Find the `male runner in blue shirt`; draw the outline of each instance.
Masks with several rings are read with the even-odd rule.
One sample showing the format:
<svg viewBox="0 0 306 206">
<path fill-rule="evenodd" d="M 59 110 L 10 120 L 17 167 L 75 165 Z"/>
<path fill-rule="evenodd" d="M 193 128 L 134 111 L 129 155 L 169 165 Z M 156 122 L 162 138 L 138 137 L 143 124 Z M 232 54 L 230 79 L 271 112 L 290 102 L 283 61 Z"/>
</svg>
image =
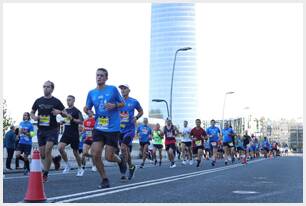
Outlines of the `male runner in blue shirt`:
<svg viewBox="0 0 306 206">
<path fill-rule="evenodd" d="M 89 91 L 86 102 L 86 106 L 84 107 L 84 111 L 87 115 L 93 106 L 95 110 L 95 124 L 93 132 L 93 138 L 92 151 L 95 164 L 102 180 L 102 181 L 98 188 L 105 188 L 110 187 L 108 178 L 104 169 L 104 166 L 101 157 L 105 145 L 105 156 L 107 161 L 113 162 L 117 162 L 119 166 L 121 174 L 124 175 L 127 169 L 124 159 L 115 154 L 115 150 L 118 149 L 118 142 L 120 135 L 120 117 L 119 108 L 124 107 L 124 101 L 118 90 L 115 86 L 107 85 L 105 84 L 108 79 L 108 71 L 103 68 L 99 68 L 96 72 L 96 76 L 97 88 Z"/>
</svg>

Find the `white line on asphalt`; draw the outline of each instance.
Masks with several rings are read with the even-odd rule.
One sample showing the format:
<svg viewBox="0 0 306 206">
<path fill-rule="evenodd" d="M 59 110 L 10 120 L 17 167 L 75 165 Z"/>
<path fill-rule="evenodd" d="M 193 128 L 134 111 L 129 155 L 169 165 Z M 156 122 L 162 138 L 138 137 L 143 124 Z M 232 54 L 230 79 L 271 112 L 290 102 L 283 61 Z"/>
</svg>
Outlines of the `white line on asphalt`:
<svg viewBox="0 0 306 206">
<path fill-rule="evenodd" d="M 21 176 L 7 177 L 3 178 L 4 180 L 17 179 L 29 178 L 28 174 L 27 176 Z M 66 174 L 62 174 L 62 171 L 54 173 L 49 173 L 48 176 L 62 175 L 66 175 Z M 75 171 L 71 171 L 67 174 L 75 174 L 78 173 L 76 171 L 74 172 Z"/>
<path fill-rule="evenodd" d="M 104 196 L 110 194 L 118 193 L 124 191 L 146 187 L 159 184 L 163 184 L 169 182 L 175 181 L 188 178 L 197 176 L 207 174 L 214 172 L 226 170 L 238 167 L 245 166 L 240 164 L 236 164 L 234 165 L 226 166 L 213 169 L 190 173 L 164 178 L 148 181 L 136 183 L 137 184 L 132 184 L 110 188 L 105 189 L 101 190 L 87 191 L 89 192 L 80 193 L 69 195 L 62 196 L 60 197 L 48 198 L 48 200 L 52 200 L 61 199 L 68 197 L 78 196 L 87 194 L 90 193 L 99 192 L 101 193 L 94 194 L 87 196 L 80 197 L 58 201 L 59 202 L 72 202 L 78 200 L 87 199 L 100 196 Z M 263 159 L 259 159 L 261 160 L 255 160 L 248 163 L 250 164 L 261 161 L 265 160 Z M 112 191 L 106 192 L 104 192 L 109 190 L 113 190 Z"/>
</svg>

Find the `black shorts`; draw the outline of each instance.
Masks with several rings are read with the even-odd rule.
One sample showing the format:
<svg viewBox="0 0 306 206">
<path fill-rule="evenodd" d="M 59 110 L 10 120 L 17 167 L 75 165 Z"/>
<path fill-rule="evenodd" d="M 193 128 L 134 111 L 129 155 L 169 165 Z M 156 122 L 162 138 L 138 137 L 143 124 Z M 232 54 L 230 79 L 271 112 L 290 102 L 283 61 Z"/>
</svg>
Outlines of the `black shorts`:
<svg viewBox="0 0 306 206">
<path fill-rule="evenodd" d="M 39 146 L 43 146 L 46 145 L 46 142 L 49 141 L 53 142 L 55 146 L 57 143 L 58 145 L 58 138 L 59 132 L 58 128 L 53 128 L 49 130 L 44 130 L 38 129 L 37 134 L 38 144 Z"/>
<path fill-rule="evenodd" d="M 245 149 L 241 147 L 237 147 L 237 151 L 245 151 Z"/>
<path fill-rule="evenodd" d="M 68 145 L 70 144 L 72 149 L 74 150 L 78 150 L 79 148 L 79 137 L 77 136 L 72 137 L 65 135 L 63 135 L 60 140 L 60 142 L 64 143 Z"/>
<path fill-rule="evenodd" d="M 149 145 L 151 144 L 148 142 L 139 142 L 140 146 L 142 146 L 142 147 L 146 145 L 146 144 Z"/>
<path fill-rule="evenodd" d="M 211 149 L 209 148 L 205 148 L 205 152 L 211 152 Z"/>
<path fill-rule="evenodd" d="M 132 142 L 133 138 L 130 134 L 131 133 L 125 133 L 127 134 L 123 133 L 120 133 L 120 137 L 119 141 L 120 145 L 122 143 L 128 146 Z"/>
<path fill-rule="evenodd" d="M 31 154 L 32 145 L 26 144 L 20 144 L 20 142 L 17 146 L 16 151 L 20 151 L 22 155 L 23 152 L 26 156 L 27 156 Z"/>
<path fill-rule="evenodd" d="M 93 132 L 93 142 L 96 142 L 101 141 L 106 145 L 112 146 L 113 147 L 118 148 L 118 143 L 120 136 L 120 132 L 104 132 L 94 129 Z"/>
<path fill-rule="evenodd" d="M 94 141 L 89 140 L 85 140 L 84 143 L 85 144 L 91 146 L 93 142 Z"/>
<path fill-rule="evenodd" d="M 233 142 L 223 142 L 223 146 L 227 146 L 231 148 L 235 146 L 234 145 Z"/>
<path fill-rule="evenodd" d="M 158 149 L 162 149 L 163 147 L 163 145 L 159 144 L 153 144 L 154 147 Z"/>
<path fill-rule="evenodd" d="M 80 149 L 78 150 L 80 155 L 81 154 L 83 153 L 83 149 Z"/>
<path fill-rule="evenodd" d="M 191 142 L 181 142 L 187 147 L 191 147 Z"/>
<path fill-rule="evenodd" d="M 166 151 L 167 151 L 171 148 L 175 153 L 176 149 L 176 144 L 174 143 L 175 144 L 171 144 L 165 145 Z"/>
<path fill-rule="evenodd" d="M 193 154 L 197 154 L 199 149 L 200 149 L 204 150 L 204 146 L 197 146 L 192 148 L 193 150 Z"/>
</svg>

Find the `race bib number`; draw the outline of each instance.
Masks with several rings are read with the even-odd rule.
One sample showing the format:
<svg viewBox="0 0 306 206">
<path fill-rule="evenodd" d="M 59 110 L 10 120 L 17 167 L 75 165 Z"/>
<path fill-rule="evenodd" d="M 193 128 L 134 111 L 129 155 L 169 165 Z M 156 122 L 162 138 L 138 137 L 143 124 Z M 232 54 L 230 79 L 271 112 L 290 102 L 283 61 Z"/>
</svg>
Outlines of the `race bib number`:
<svg viewBox="0 0 306 206">
<path fill-rule="evenodd" d="M 129 121 L 129 113 L 127 112 L 122 112 L 120 113 L 121 123 L 128 123 Z"/>
<path fill-rule="evenodd" d="M 142 131 L 143 134 L 147 135 L 148 134 L 148 130 L 145 128 L 143 128 Z"/>
<path fill-rule="evenodd" d="M 65 117 L 64 120 L 66 126 L 70 126 L 71 124 L 70 125 L 71 120 L 69 118 Z"/>
<path fill-rule="evenodd" d="M 195 142 L 196 146 L 202 146 L 202 144 L 201 140 L 196 140 Z"/>
<path fill-rule="evenodd" d="M 107 117 L 99 117 L 97 123 L 97 129 L 108 129 L 109 125 L 109 118 Z"/>
<path fill-rule="evenodd" d="M 233 145 L 232 141 L 231 143 L 230 141 L 229 146 L 231 146 L 232 148 Z"/>
<path fill-rule="evenodd" d="M 39 126 L 50 126 L 50 116 L 40 116 L 39 122 Z"/>
<path fill-rule="evenodd" d="M 169 138 L 170 138 L 174 135 L 173 134 L 172 132 L 167 132 L 167 135 L 165 135 Z"/>
<path fill-rule="evenodd" d="M 211 145 L 215 147 L 217 144 L 216 142 L 211 142 Z"/>
<path fill-rule="evenodd" d="M 92 137 L 92 131 L 86 131 L 86 137 Z"/>
</svg>

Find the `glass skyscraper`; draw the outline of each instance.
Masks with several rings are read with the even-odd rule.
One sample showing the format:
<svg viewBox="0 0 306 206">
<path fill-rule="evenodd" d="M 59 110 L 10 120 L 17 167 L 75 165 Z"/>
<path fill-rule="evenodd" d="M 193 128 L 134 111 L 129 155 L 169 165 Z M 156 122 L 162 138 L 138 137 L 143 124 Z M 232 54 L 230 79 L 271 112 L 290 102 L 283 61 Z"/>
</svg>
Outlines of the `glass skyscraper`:
<svg viewBox="0 0 306 206">
<path fill-rule="evenodd" d="M 188 120 L 189 124 L 194 124 L 195 118 L 200 118 L 198 113 L 197 86 L 196 50 L 195 11 L 195 6 L 191 3 L 152 3 L 151 28 L 150 78 L 150 90 L 149 117 L 161 117 L 166 118 L 167 114 L 166 103 L 162 103 L 152 102 L 152 99 L 165 99 L 170 105 L 170 95 L 171 79 L 174 57 L 176 50 L 185 47 L 192 47 L 191 50 L 178 52 L 176 60 L 173 85 L 172 106 L 172 117 L 174 124 L 182 125 L 184 120 Z"/>
</svg>

